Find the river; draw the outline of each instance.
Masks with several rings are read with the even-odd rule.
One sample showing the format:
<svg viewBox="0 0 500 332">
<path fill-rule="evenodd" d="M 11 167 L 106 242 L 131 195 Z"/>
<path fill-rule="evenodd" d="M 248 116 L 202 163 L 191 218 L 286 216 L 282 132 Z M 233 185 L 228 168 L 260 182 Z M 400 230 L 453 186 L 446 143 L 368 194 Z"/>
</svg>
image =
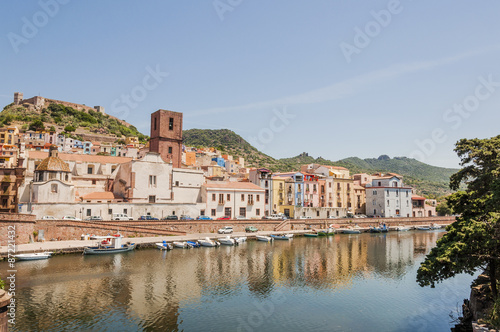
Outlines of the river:
<svg viewBox="0 0 500 332">
<path fill-rule="evenodd" d="M 156 250 L 139 250 L 126 254 L 98 256 L 67 255 L 54 257 L 45 261 L 17 262 L 16 299 L 16 325 L 10 326 L 12 331 L 286 331 L 450 331 L 450 312 L 456 316 L 463 300 L 469 296 L 469 287 L 474 277 L 460 276 L 438 285 L 436 289 L 420 288 L 415 281 L 418 267 L 443 232 L 417 232 L 350 235 L 337 235 L 326 238 L 301 238 L 270 244 L 252 241 L 237 247 L 205 248 L 164 252 Z M 0 269 L 4 275 L 8 269 L 6 262 L 1 262 Z"/>
</svg>

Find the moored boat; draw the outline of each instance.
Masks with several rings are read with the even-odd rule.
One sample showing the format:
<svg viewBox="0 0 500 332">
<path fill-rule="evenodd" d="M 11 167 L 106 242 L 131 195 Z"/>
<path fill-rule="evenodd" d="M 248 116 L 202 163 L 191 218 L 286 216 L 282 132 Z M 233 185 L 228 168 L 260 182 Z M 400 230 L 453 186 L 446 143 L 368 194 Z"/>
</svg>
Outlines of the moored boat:
<svg viewBox="0 0 500 332">
<path fill-rule="evenodd" d="M 168 243 L 165 241 L 162 242 L 164 243 L 156 243 L 156 245 L 157 249 L 161 250 L 165 250 L 170 251 L 168 250 L 173 250 L 173 245 Z"/>
<path fill-rule="evenodd" d="M 282 234 L 278 235 L 271 235 L 269 236 L 275 240 L 283 240 L 287 241 L 292 239 L 293 238 L 293 234 Z"/>
<path fill-rule="evenodd" d="M 202 246 L 196 241 L 187 241 L 187 243 L 191 245 L 194 248 L 199 248 Z"/>
<path fill-rule="evenodd" d="M 173 244 L 175 248 L 184 249 L 191 249 L 194 247 L 187 242 L 173 242 Z"/>
<path fill-rule="evenodd" d="M 44 252 L 42 253 L 38 253 L 22 254 L 14 255 L 14 258 L 19 261 L 28 261 L 39 260 L 43 260 L 47 259 L 51 257 L 53 253 L 51 252 Z"/>
<path fill-rule="evenodd" d="M 352 227 L 353 226 L 349 227 L 348 228 L 343 230 L 342 232 L 345 234 L 361 234 L 361 230 L 358 226 Z"/>
<path fill-rule="evenodd" d="M 313 238 L 317 238 L 319 235 L 316 233 L 306 233 L 305 232 L 304 237 Z"/>
<path fill-rule="evenodd" d="M 400 225 L 395 227 L 396 231 L 402 232 L 407 231 L 411 230 L 410 229 L 410 227 L 408 226 Z"/>
<path fill-rule="evenodd" d="M 238 244 L 235 239 L 233 239 L 229 236 L 228 236 L 224 238 L 219 238 L 218 241 L 219 241 L 221 245 L 232 246 L 234 246 Z"/>
<path fill-rule="evenodd" d="M 273 238 L 272 237 L 257 235 L 256 237 L 258 241 L 265 242 L 272 242 L 273 240 Z"/>
<path fill-rule="evenodd" d="M 422 231 L 427 231 L 431 230 L 430 226 L 419 226 L 421 227 L 417 227 L 416 229 Z"/>
<path fill-rule="evenodd" d="M 98 245 L 94 247 L 84 247 L 84 255 L 90 255 L 111 254 L 128 252 L 133 250 L 137 247 L 135 243 L 122 245 L 122 241 L 123 237 L 119 234 L 114 235 L 112 236 L 96 237 L 93 238 L 99 241 Z"/>
<path fill-rule="evenodd" d="M 207 238 L 198 241 L 201 246 L 206 247 L 216 247 L 220 246 L 220 243 L 216 241 L 212 240 L 207 237 Z"/>
<path fill-rule="evenodd" d="M 237 237 L 239 238 L 235 238 L 235 241 L 239 244 L 241 244 L 247 242 L 247 237 Z"/>
</svg>

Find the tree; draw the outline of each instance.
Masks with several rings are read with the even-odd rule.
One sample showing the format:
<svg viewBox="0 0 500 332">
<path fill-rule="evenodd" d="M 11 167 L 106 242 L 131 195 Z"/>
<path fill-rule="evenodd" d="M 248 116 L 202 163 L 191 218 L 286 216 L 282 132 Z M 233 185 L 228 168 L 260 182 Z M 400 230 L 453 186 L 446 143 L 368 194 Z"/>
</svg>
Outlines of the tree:
<svg viewBox="0 0 500 332">
<path fill-rule="evenodd" d="M 57 129 L 53 126 L 52 125 L 49 129 L 50 132 L 55 132 L 56 130 Z"/>
<path fill-rule="evenodd" d="M 445 201 L 441 203 L 436 207 L 436 210 L 439 216 L 441 216 L 452 215 L 453 213 L 452 209 L 449 207 L 447 202 Z"/>
<path fill-rule="evenodd" d="M 41 131 L 45 129 L 44 123 L 39 119 L 37 119 L 30 123 L 29 128 L 30 130 L 37 131 Z"/>
<path fill-rule="evenodd" d="M 500 135 L 490 139 L 463 139 L 458 142 L 455 150 L 460 158 L 462 169 L 451 177 L 450 188 L 457 191 L 463 182 L 467 185 L 467 190 L 457 192 L 448 198 L 447 202 L 454 212 L 460 214 L 455 223 L 448 227 L 448 233 L 443 236 L 422 264 L 417 275 L 417 282 L 422 286 L 435 286 L 435 284 L 461 273 L 473 274 L 477 271 L 483 269 L 489 274 L 493 299 L 499 298 L 497 288 L 500 251 Z"/>
<path fill-rule="evenodd" d="M 64 129 L 65 132 L 73 132 L 77 129 L 75 127 L 71 125 L 67 125 Z"/>
</svg>

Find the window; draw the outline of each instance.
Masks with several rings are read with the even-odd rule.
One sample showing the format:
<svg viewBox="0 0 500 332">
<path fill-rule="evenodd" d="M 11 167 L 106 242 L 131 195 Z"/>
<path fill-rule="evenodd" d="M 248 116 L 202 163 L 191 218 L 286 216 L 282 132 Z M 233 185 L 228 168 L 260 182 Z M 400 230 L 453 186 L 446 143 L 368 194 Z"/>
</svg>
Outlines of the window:
<svg viewBox="0 0 500 332">
<path fill-rule="evenodd" d="M 67 173 L 65 176 L 65 181 L 68 182 L 69 180 L 69 176 Z"/>
<path fill-rule="evenodd" d="M 149 186 L 152 187 L 156 187 L 157 181 L 156 175 L 150 175 L 149 178 Z"/>
<path fill-rule="evenodd" d="M 108 209 L 108 214 L 111 215 L 113 214 L 113 210 L 112 209 Z"/>
<path fill-rule="evenodd" d="M 174 130 L 174 118 L 169 118 L 169 130 L 172 131 Z"/>
<path fill-rule="evenodd" d="M 409 191 L 406 191 L 406 197 L 409 197 Z"/>
<path fill-rule="evenodd" d="M 157 119 L 155 116 L 154 121 L 154 130 L 157 130 Z"/>
<path fill-rule="evenodd" d="M 341 190 L 341 184 L 339 183 L 337 183 L 337 190 Z"/>
<path fill-rule="evenodd" d="M 375 208 L 374 210 L 374 215 L 376 215 L 377 214 L 377 210 Z"/>
<path fill-rule="evenodd" d="M 240 209 L 240 216 L 246 217 L 246 208 L 242 207 Z"/>
<path fill-rule="evenodd" d="M 123 210 L 123 214 L 128 214 L 128 209 L 124 208 Z"/>
<path fill-rule="evenodd" d="M 149 203 L 156 203 L 156 197 L 155 195 L 151 195 L 150 197 L 149 195 Z"/>
<path fill-rule="evenodd" d="M 228 194 L 227 194 L 226 198 L 227 196 L 227 201 L 230 202 L 231 200 L 231 196 L 232 195 Z"/>
<path fill-rule="evenodd" d="M 216 201 L 216 194 L 212 194 L 212 201 Z"/>
<path fill-rule="evenodd" d="M 378 182 L 378 186 L 381 187 L 382 186 L 381 182 Z"/>
<path fill-rule="evenodd" d="M 399 197 L 399 191 L 396 191 L 396 197 Z"/>
<path fill-rule="evenodd" d="M 175 184 L 176 187 L 179 187 L 179 181 L 176 181 Z"/>
<path fill-rule="evenodd" d="M 200 216 L 205 216 L 205 210 L 201 210 L 200 212 Z"/>
<path fill-rule="evenodd" d="M 92 185 L 96 185 L 97 181 L 96 180 L 92 180 Z"/>
<path fill-rule="evenodd" d="M 249 194 L 248 197 L 248 204 L 251 205 L 254 203 L 254 199 L 252 194 Z"/>
<path fill-rule="evenodd" d="M 171 154 L 173 153 L 173 151 L 172 147 L 169 147 L 168 149 L 168 153 Z"/>
<path fill-rule="evenodd" d="M 91 166 L 88 166 L 87 173 L 88 174 L 93 174 L 93 168 L 95 167 Z"/>
<path fill-rule="evenodd" d="M 232 211 L 230 207 L 229 208 L 225 208 L 225 216 L 230 217 L 232 216 Z"/>
<path fill-rule="evenodd" d="M 219 203 L 222 203 L 223 205 L 224 201 L 224 194 L 219 194 Z"/>
<path fill-rule="evenodd" d="M 373 191 L 373 195 L 377 195 L 377 191 Z"/>
<path fill-rule="evenodd" d="M 261 214 L 260 209 L 256 209 L 256 216 L 260 216 Z"/>
<path fill-rule="evenodd" d="M 256 195 L 256 201 L 259 202 L 260 202 L 260 195 Z"/>
<path fill-rule="evenodd" d="M 332 188 L 332 183 L 330 181 L 329 186 L 329 188 Z"/>
<path fill-rule="evenodd" d="M 55 179 L 56 178 L 56 174 L 52 172 L 50 172 L 49 175 L 49 179 Z"/>
<path fill-rule="evenodd" d="M 245 200 L 245 195 L 243 194 L 241 194 L 241 201 L 244 202 Z"/>
<path fill-rule="evenodd" d="M 376 200 L 373 200 L 372 203 L 372 205 L 376 205 Z"/>
<path fill-rule="evenodd" d="M 52 184 L 51 187 L 51 192 L 56 193 L 58 192 L 58 185 L 56 184 Z"/>
<path fill-rule="evenodd" d="M 390 201 L 388 199 L 387 201 L 387 205 L 389 208 L 390 204 Z"/>
<path fill-rule="evenodd" d="M 317 214 L 317 217 L 320 217 L 320 212 L 318 210 L 316 214 Z"/>
<path fill-rule="evenodd" d="M 214 217 L 216 216 L 216 209 L 212 209 L 211 212 L 211 216 Z"/>
<path fill-rule="evenodd" d="M 91 210 L 92 209 L 87 209 L 86 214 L 87 217 L 90 217 L 92 215 Z"/>
</svg>

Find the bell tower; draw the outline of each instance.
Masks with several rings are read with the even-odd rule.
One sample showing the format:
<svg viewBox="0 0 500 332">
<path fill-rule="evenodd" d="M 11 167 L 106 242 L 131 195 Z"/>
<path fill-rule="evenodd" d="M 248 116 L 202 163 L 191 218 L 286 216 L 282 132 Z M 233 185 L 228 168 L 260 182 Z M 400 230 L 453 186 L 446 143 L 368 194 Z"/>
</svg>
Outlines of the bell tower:
<svg viewBox="0 0 500 332">
<path fill-rule="evenodd" d="M 159 153 L 164 161 L 168 163 L 172 163 L 174 168 L 181 168 L 182 152 L 182 145 L 183 115 L 182 113 L 163 110 L 159 110 L 151 115 L 151 128 L 150 151 L 153 152 Z"/>
</svg>

